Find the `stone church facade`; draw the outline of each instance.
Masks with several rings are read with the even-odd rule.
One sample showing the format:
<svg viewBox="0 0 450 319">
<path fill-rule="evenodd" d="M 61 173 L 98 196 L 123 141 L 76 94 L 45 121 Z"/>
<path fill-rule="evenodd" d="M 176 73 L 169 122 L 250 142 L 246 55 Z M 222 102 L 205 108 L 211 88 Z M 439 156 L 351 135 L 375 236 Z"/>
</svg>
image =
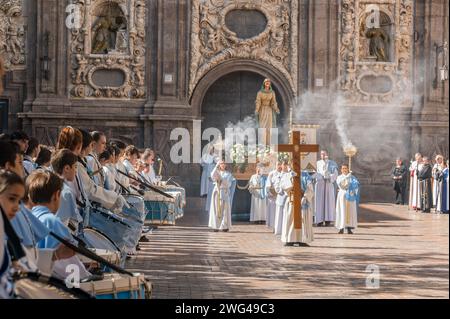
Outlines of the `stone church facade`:
<svg viewBox="0 0 450 319">
<path fill-rule="evenodd" d="M 430 157 L 438 153 L 449 156 L 448 141 L 448 82 L 440 80 L 440 70 L 449 63 L 447 54 L 449 5 L 447 0 L 141 0 L 0 0 L 0 55 L 5 61 L 4 91 L 0 98 L 1 130 L 23 129 L 46 144 L 54 144 L 60 127 L 71 125 L 92 130 L 103 130 L 108 136 L 142 147 L 153 147 L 164 160 L 165 170 L 188 188 L 188 196 L 198 196 L 200 165 L 175 165 L 169 162 L 170 147 L 177 141 L 170 141 L 170 132 L 179 126 L 192 130 L 193 120 L 202 120 L 203 128 L 212 127 L 224 128 L 227 122 L 237 122 L 254 113 L 254 100 L 264 78 L 272 79 L 281 111 L 280 124 L 285 128 L 292 110 L 295 124 L 319 124 L 319 143 L 338 162 L 344 162 L 342 131 L 359 149 L 352 168 L 363 184 L 363 200 L 391 200 L 389 172 L 397 155 L 409 160 L 417 150 Z M 372 22 L 374 9 L 380 26 L 372 29 L 366 26 Z M 343 123 L 337 122 L 336 117 L 342 117 Z"/>
</svg>

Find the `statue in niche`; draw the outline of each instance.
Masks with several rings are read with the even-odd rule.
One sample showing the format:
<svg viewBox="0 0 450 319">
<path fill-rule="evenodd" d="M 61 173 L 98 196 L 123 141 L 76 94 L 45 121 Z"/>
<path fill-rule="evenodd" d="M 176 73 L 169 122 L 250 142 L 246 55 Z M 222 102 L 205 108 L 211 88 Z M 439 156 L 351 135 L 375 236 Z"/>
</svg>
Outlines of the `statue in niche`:
<svg viewBox="0 0 450 319">
<path fill-rule="evenodd" d="M 376 62 L 388 62 L 388 45 L 390 40 L 388 34 L 381 28 L 372 28 L 368 29 L 365 35 L 369 40 L 369 55 L 376 57 Z"/>
<path fill-rule="evenodd" d="M 123 15 L 113 15 L 109 14 L 108 16 L 100 16 L 92 29 L 93 38 L 92 39 L 92 53 L 97 54 L 108 54 L 114 51 L 119 52 L 123 52 L 127 50 L 128 46 L 127 21 Z"/>
<path fill-rule="evenodd" d="M 93 37 L 92 46 L 92 53 L 97 54 L 108 54 L 108 52 L 112 50 L 112 45 L 111 40 L 110 29 L 112 24 L 111 22 L 111 18 L 101 17 L 94 26 L 92 30 Z"/>
</svg>

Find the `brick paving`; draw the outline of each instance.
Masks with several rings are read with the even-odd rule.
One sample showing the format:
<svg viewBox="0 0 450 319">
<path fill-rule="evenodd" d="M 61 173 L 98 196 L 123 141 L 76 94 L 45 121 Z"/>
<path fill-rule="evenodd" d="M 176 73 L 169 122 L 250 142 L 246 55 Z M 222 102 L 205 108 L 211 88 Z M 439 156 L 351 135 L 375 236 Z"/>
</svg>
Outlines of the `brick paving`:
<svg viewBox="0 0 450 319">
<path fill-rule="evenodd" d="M 406 208 L 388 204 L 363 204 L 360 211 L 360 227 L 354 235 L 338 235 L 334 228 L 315 228 L 315 240 L 310 247 L 284 247 L 278 238 L 263 225 L 244 223 L 234 223 L 231 233 L 213 233 L 207 227 L 207 216 L 205 212 L 189 213 L 174 226 L 161 226 L 149 236 L 151 242 L 143 244 L 139 255 L 127 263 L 127 269 L 142 272 L 150 277 L 154 286 L 153 297 L 159 299 L 271 298 L 449 298 L 449 215 L 422 214 L 410 211 Z M 368 274 L 365 269 L 370 265 L 376 265 L 380 272 L 380 288 L 371 290 L 365 286 Z"/>
</svg>

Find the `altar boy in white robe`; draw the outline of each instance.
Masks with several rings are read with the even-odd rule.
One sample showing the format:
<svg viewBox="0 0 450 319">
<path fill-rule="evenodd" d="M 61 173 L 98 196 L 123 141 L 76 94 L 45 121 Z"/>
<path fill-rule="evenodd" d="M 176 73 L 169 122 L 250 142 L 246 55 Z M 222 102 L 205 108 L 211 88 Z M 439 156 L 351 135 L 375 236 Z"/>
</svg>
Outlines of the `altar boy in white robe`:
<svg viewBox="0 0 450 319">
<path fill-rule="evenodd" d="M 317 162 L 317 169 L 315 191 L 315 219 L 314 223 L 320 226 L 323 224 L 329 227 L 331 223 L 335 221 L 336 201 L 336 191 L 335 184 L 337 176 L 339 175 L 338 170 L 338 165 L 333 161 L 328 158 L 328 153 L 325 151 L 321 151 L 321 160 Z"/>
<path fill-rule="evenodd" d="M 278 177 L 282 171 L 282 164 L 279 160 L 276 165 L 276 169 L 270 172 L 267 178 L 266 184 L 267 204 L 267 215 L 266 224 L 269 228 L 273 229 L 274 228 L 276 209 L 276 202 L 277 194 L 275 190 L 275 185 L 278 181 Z"/>
<path fill-rule="evenodd" d="M 231 219 L 232 197 L 233 176 L 230 172 L 226 170 L 226 163 L 221 159 L 211 173 L 211 178 L 214 183 L 214 189 L 212 193 L 211 202 L 209 213 L 209 227 L 213 229 L 216 232 L 220 231 L 227 232 L 229 231 L 232 225 Z"/>
<path fill-rule="evenodd" d="M 417 153 L 415 156 L 415 161 L 411 163 L 409 170 L 410 172 L 410 182 L 409 203 L 409 207 L 415 210 L 421 210 L 420 189 L 420 184 L 418 178 L 418 173 L 422 170 L 423 166 L 423 159 L 421 154 Z"/>
<path fill-rule="evenodd" d="M 291 246 L 298 244 L 301 246 L 309 246 L 308 244 L 312 242 L 314 238 L 313 233 L 313 229 L 314 197 L 314 193 L 313 178 L 309 173 L 304 171 L 301 178 L 301 186 L 304 192 L 301 204 L 302 224 L 302 229 L 295 229 L 294 219 L 293 192 L 293 178 L 296 173 L 289 174 L 285 174 L 281 182 L 281 188 L 289 195 L 284 208 L 284 215 L 281 239 L 285 246 Z"/>
<path fill-rule="evenodd" d="M 266 178 L 261 174 L 262 166 L 258 164 L 256 168 L 256 174 L 252 176 L 249 182 L 249 192 L 252 194 L 251 203 L 250 222 L 262 222 L 266 221 L 267 217 L 267 200 L 265 190 Z"/>
<path fill-rule="evenodd" d="M 281 186 L 281 181 L 286 174 L 290 175 L 290 170 L 289 163 L 287 160 L 282 162 L 282 171 L 276 179 L 274 187 L 277 194 L 276 203 L 276 207 L 274 227 L 274 231 L 275 235 L 281 235 L 284 215 L 284 207 L 288 196 Z"/>
<path fill-rule="evenodd" d="M 348 165 L 344 164 L 341 168 L 341 175 L 337 179 L 339 190 L 337 197 L 336 212 L 336 222 L 335 227 L 339 230 L 339 234 L 344 234 L 346 228 L 349 234 L 353 234 L 353 230 L 357 228 L 357 212 L 358 208 L 360 191 L 359 186 L 359 182 L 350 172 Z"/>
</svg>

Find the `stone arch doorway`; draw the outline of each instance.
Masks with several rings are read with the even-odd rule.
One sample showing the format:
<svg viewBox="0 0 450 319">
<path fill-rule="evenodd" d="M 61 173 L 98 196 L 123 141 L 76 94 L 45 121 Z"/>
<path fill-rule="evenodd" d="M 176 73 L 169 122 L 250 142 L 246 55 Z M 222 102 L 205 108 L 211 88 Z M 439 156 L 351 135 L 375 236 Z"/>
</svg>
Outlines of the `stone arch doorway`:
<svg viewBox="0 0 450 319">
<path fill-rule="evenodd" d="M 287 135 L 283 128 L 287 128 L 287 122 L 289 118 L 289 112 L 293 94 L 284 81 L 278 75 L 265 65 L 255 64 L 240 63 L 235 61 L 226 67 L 222 65 L 211 71 L 201 80 L 194 92 L 191 102 L 195 115 L 202 119 L 202 129 L 213 127 L 218 128 L 224 135 L 228 122 L 235 124 L 243 120 L 248 116 L 254 116 L 256 96 L 262 85 L 264 78 L 268 77 L 272 80 L 273 86 L 281 113 L 278 119 L 278 126 L 280 129 L 280 141 L 286 141 Z M 236 191 L 233 207 L 233 215 L 246 218 L 250 211 L 251 199 L 248 191 Z M 244 186 L 244 180 L 239 183 Z M 207 142 L 203 142 L 203 147 L 206 143 Z"/>
</svg>

